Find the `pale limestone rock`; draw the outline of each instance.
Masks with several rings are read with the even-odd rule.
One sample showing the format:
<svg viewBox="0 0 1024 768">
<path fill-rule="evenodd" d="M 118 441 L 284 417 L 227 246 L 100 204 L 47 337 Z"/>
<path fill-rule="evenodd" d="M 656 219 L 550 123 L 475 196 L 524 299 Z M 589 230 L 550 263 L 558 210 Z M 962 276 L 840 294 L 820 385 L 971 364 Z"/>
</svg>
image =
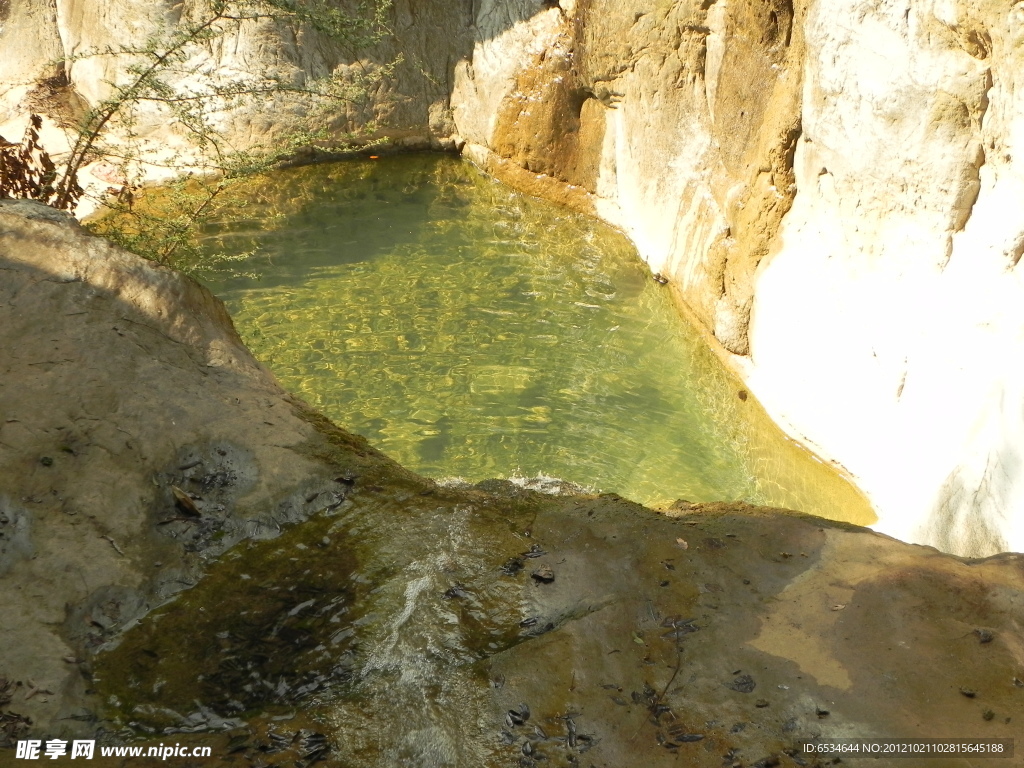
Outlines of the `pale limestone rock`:
<svg viewBox="0 0 1024 768">
<path fill-rule="evenodd" d="M 516 77 L 524 66 L 557 44 L 562 25 L 559 10 L 551 9 L 533 16 L 537 6 L 530 0 L 516 0 L 512 2 L 483 1 L 477 13 L 475 26 L 478 39 L 470 60 L 462 60 L 456 69 L 452 97 L 454 118 L 460 135 L 465 141 L 482 146 L 488 146 L 493 139 L 501 104 L 514 90 Z"/>
<path fill-rule="evenodd" d="M 533 16 L 496 35 L 482 22 L 472 61 L 460 67 L 452 100 L 460 133 L 519 165 L 581 187 L 596 196 L 592 204 L 601 215 L 628 233 L 653 271 L 673 275 L 694 310 L 731 350 L 746 353 L 752 275 L 793 195 L 792 179 L 786 164 L 796 138 L 799 71 L 786 63 L 801 49 L 792 32 L 793 10 L 781 2 L 759 9 L 690 2 L 663 4 L 592 2 L 574 9 L 542 9 L 525 1 L 516 6 L 521 17 L 533 7 Z"/>
<path fill-rule="evenodd" d="M 526 168 L 540 163 L 530 146 L 547 141 L 549 153 L 572 161 L 547 163 L 545 173 L 588 188 L 593 210 L 629 234 L 652 270 L 670 277 L 686 302 L 733 356 L 728 356 L 780 424 L 853 472 L 879 509 L 881 531 L 969 555 L 1024 548 L 1024 364 L 1019 362 L 1024 330 L 1020 258 L 1024 248 L 1024 174 L 1014 158 L 1024 139 L 1024 102 L 1019 84 L 1024 66 L 1024 11 L 984 1 L 771 4 L 760 11 L 735 3 L 606 3 L 596 0 L 558 18 L 537 14 L 516 29 L 539 28 L 542 17 L 561 22 L 561 30 L 543 27 L 546 41 L 560 41 L 575 90 L 604 107 L 591 115 L 600 126 L 600 142 L 581 142 L 586 120 L 554 127 L 523 112 L 501 125 L 500 114 L 512 100 L 551 99 L 552 68 L 532 51 L 524 34 L 479 34 L 472 63 L 461 67 L 453 104 L 459 129 L 492 151 Z M 579 174 L 588 164 L 599 169 L 592 180 Z"/>
<path fill-rule="evenodd" d="M 0 50 L 4 51 L 0 59 L 0 100 L 4 99 L 6 92 L 12 88 L 28 86 L 38 79 L 53 77 L 60 70 L 52 63 L 61 56 L 62 50 L 56 27 L 54 10 L 48 3 L 6 2 L 0 3 Z"/>
<path fill-rule="evenodd" d="M 225 34 L 207 42 L 183 65 L 168 73 L 167 82 L 184 93 L 214 81 L 235 81 L 270 75 L 296 87 L 331 74 L 349 81 L 393 64 L 387 76 L 360 103 L 350 103 L 328 118 L 330 128 L 346 132 L 377 125 L 379 135 L 413 147 L 453 148 L 454 139 L 451 121 L 438 118 L 436 105 L 447 111 L 455 64 L 470 52 L 473 21 L 466 6 L 422 4 L 415 0 L 396 0 L 388 27 L 393 33 L 369 50 L 352 51 L 305 26 L 267 21 L 225 22 Z M 81 99 L 80 107 L 94 106 L 112 93 L 112 83 L 125 84 L 131 77 L 127 68 L 144 57 L 107 53 L 145 45 L 154 36 L 170 32 L 186 18 L 201 18 L 207 4 L 202 0 L 180 3 L 168 0 L 147 4 L 119 0 L 20 0 L 0 23 L 0 47 L 5 53 L 0 65 L 0 126 L 31 111 L 46 111 L 54 106 L 38 99 L 32 104 L 26 95 L 40 78 L 66 74 L 71 93 Z M 269 142 L 309 111 L 311 104 L 307 97 L 281 95 L 220 114 L 220 124 L 231 143 L 241 147 Z M 151 158 L 167 153 L 167 141 L 176 142 L 176 132 L 156 105 L 141 104 L 136 129 L 143 136 L 142 153 Z M 177 150 L 188 146 L 178 140 Z"/>
<path fill-rule="evenodd" d="M 752 332 L 752 386 L 770 409 L 851 469 L 880 509 L 880 531 L 969 555 L 1024 548 L 1024 465 L 1020 462 L 1024 423 L 1024 367 L 1019 356 L 1024 336 L 1023 280 L 1016 261 L 1024 225 L 1024 174 L 1013 158 L 1024 107 L 1021 91 L 1014 86 L 1024 59 L 1024 49 L 1013 38 L 1020 23 L 993 4 L 963 2 L 863 7 L 853 2 L 837 11 L 859 23 L 837 26 L 835 5 L 814 7 L 808 14 L 803 123 L 796 164 L 798 194 L 783 226 L 777 253 L 757 276 Z"/>
</svg>

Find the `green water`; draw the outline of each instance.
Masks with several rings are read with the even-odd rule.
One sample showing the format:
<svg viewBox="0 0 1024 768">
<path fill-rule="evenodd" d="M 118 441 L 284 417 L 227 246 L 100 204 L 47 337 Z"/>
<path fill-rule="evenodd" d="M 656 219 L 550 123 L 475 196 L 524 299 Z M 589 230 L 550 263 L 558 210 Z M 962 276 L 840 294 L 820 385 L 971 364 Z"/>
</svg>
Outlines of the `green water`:
<svg viewBox="0 0 1024 768">
<path fill-rule="evenodd" d="M 778 468 L 751 447 L 749 423 L 737 415 L 748 406 L 737 398 L 737 385 L 717 364 L 694 329 L 677 315 L 668 289 L 655 283 L 625 237 L 599 222 L 515 192 L 455 158 L 420 155 L 307 167 L 279 172 L 246 193 L 247 201 L 206 234 L 209 248 L 231 253 L 254 251 L 243 267 L 261 276 L 213 279 L 211 286 L 226 302 L 243 338 L 286 387 L 413 470 L 438 479 L 549 475 L 651 504 L 673 500 L 745 500 L 794 504 L 791 489 L 780 486 Z"/>
</svg>

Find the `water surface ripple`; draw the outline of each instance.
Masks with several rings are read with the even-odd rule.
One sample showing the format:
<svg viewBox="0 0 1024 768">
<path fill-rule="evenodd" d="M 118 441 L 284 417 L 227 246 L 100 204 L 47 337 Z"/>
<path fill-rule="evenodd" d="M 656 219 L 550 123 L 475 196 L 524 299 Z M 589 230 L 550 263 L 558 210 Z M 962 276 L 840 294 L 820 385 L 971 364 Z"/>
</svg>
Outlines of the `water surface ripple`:
<svg viewBox="0 0 1024 768">
<path fill-rule="evenodd" d="M 698 333 L 677 315 L 668 289 L 655 283 L 628 240 L 605 224 L 515 192 L 453 158 L 421 155 L 306 167 L 279 172 L 257 186 L 248 202 L 206 233 L 210 248 L 235 253 L 254 251 L 246 266 L 261 277 L 221 277 L 211 286 L 226 301 L 244 340 L 289 389 L 414 471 L 436 478 L 455 476 L 475 481 L 491 477 L 549 475 L 644 502 L 739 500 L 797 506 L 834 517 L 852 517 L 834 509 L 835 499 L 810 500 L 802 488 L 809 471 L 778 467 L 779 438 L 750 440 L 753 403 L 738 398 L 738 386 L 707 350 Z"/>
</svg>

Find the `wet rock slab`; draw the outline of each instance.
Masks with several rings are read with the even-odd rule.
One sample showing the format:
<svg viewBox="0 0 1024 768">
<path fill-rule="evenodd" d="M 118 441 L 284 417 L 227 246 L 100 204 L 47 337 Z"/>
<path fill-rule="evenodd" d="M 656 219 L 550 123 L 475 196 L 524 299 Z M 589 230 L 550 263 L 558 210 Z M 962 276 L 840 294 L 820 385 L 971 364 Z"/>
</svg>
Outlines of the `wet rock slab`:
<svg viewBox="0 0 1024 768">
<path fill-rule="evenodd" d="M 323 733 L 330 747 L 323 758 L 339 765 L 647 766 L 672 765 L 827 765 L 801 753 L 803 740 L 826 737 L 1014 736 L 1024 710 L 1019 643 L 1021 568 L 1017 555 L 969 564 L 867 532 L 770 510 L 722 504 L 673 520 L 614 497 L 550 499 L 509 487 L 506 495 L 436 489 L 414 482 L 354 492 L 342 508 L 222 558 L 199 585 L 127 632 L 119 646 L 95 659 L 95 685 L 117 696 L 118 707 L 105 714 L 135 734 L 227 729 L 241 744 L 239 762 L 275 755 L 274 739 L 294 745 L 304 732 Z M 535 581 L 526 567 L 510 574 L 506 564 L 515 558 L 537 563 L 554 573 L 552 582 Z M 234 722 L 185 723 L 197 706 Z M 262 586 L 230 588 L 245 572 Z"/>
<path fill-rule="evenodd" d="M 558 577 L 550 586 L 527 586 L 529 610 L 554 629 L 489 660 L 488 673 L 502 683 L 495 696 L 508 708 L 526 702 L 543 734 L 525 727 L 506 728 L 510 751 L 529 742 L 530 758 L 547 757 L 546 765 L 786 765 L 815 764 L 800 752 L 801 741 L 821 737 L 932 737 L 965 734 L 1007 737 L 1019 730 L 1024 710 L 1024 693 L 1015 683 L 1022 661 L 1018 637 L 1021 618 L 1021 560 L 1019 555 L 969 563 L 867 532 L 767 510 L 714 505 L 676 520 L 658 519 L 629 503 L 598 499 L 540 517 L 532 531 L 548 552 Z M 966 679 L 984 681 L 987 703 L 966 699 L 958 689 Z M 570 721 L 577 749 L 570 748 Z"/>
<path fill-rule="evenodd" d="M 744 505 L 685 505 L 661 515 L 614 496 L 545 496 L 499 481 L 448 489 L 413 476 L 287 396 L 239 344 L 219 303 L 189 281 L 117 251 L 64 222 L 8 213 L 0 206 L 0 346 L 3 350 L 0 437 L 0 679 L 0 738 L 98 735 L 104 742 L 207 744 L 223 764 L 379 766 L 751 766 L 823 764 L 799 751 L 803 740 L 821 737 L 1015 736 L 1024 721 L 1024 559 L 1015 554 L 969 562 L 841 524 Z M 930 766 L 967 764 L 933 759 Z"/>
<path fill-rule="evenodd" d="M 0 613 L 0 685 L 12 684 L 0 733 L 0 747 L 23 731 L 72 736 L 96 731 L 97 696 L 88 679 L 92 654 L 152 609 L 198 581 L 207 562 L 241 540 L 273 537 L 283 526 L 340 504 L 352 486 L 346 478 L 374 455 L 363 441 L 338 431 L 324 438 L 313 423 L 320 418 L 283 392 L 241 344 L 221 303 L 192 281 L 117 249 L 88 234 L 64 214 L 28 201 L 0 201 Z"/>
</svg>

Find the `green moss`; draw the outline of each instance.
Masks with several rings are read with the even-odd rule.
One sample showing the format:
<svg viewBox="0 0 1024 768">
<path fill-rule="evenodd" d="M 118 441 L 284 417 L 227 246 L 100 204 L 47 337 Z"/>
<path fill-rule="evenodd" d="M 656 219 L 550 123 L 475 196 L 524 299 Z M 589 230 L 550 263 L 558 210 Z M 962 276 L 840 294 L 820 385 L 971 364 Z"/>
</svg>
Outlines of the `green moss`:
<svg viewBox="0 0 1024 768">
<path fill-rule="evenodd" d="M 111 651 L 96 658 L 95 683 L 125 718 L 156 726 L 171 725 L 177 718 L 160 710 L 169 709 L 183 716 L 195 711 L 197 702 L 225 717 L 278 705 L 285 706 L 312 692 L 342 692 L 347 683 L 346 653 L 352 651 L 354 636 L 343 631 L 359 618 L 358 605 L 367 588 L 351 578 L 360 565 L 357 550 L 346 542 L 323 543 L 333 520 L 319 517 L 292 528 L 272 541 L 242 543 L 213 565 L 201 583 L 149 615 Z"/>
<path fill-rule="evenodd" d="M 429 599 L 456 618 L 462 651 L 477 659 L 522 641 L 528 634 L 521 628 L 517 594 L 524 576 L 507 577 L 499 566 L 525 549 L 523 535 L 544 505 L 560 502 L 521 490 L 513 498 L 497 499 L 478 491 L 439 488 L 371 452 L 344 506 L 288 529 L 273 540 L 241 543 L 212 565 L 200 583 L 152 613 L 124 636 L 115 648 L 96 657 L 94 685 L 110 708 L 108 718 L 146 728 L 169 728 L 202 706 L 222 717 L 242 717 L 281 710 L 312 698 L 336 701 L 353 694 L 354 671 L 364 664 L 364 645 L 379 646 L 389 617 L 403 607 L 405 583 L 438 558 L 436 549 L 455 528 L 463 550 L 452 555 L 451 576 L 440 575 Z M 315 422 L 329 435 L 342 435 L 343 448 L 328 442 L 333 459 L 352 458 L 341 430 L 319 420 Z"/>
</svg>

